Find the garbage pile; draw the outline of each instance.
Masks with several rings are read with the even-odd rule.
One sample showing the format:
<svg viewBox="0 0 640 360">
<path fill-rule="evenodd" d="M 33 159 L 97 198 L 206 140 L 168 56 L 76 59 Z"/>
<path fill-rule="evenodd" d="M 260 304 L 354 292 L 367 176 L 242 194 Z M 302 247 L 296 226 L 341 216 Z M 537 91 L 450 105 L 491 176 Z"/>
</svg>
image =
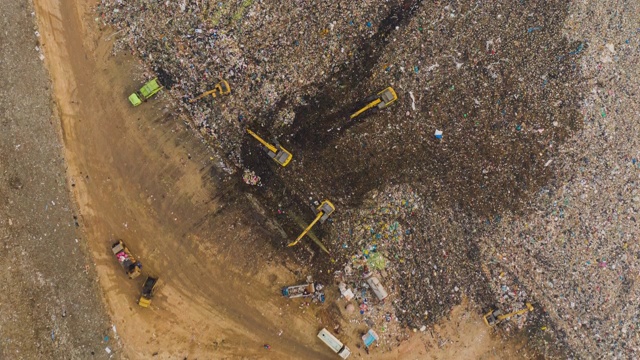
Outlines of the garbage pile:
<svg viewBox="0 0 640 360">
<path fill-rule="evenodd" d="M 569 345 L 575 358 L 633 359 L 639 356 L 640 342 L 637 335 L 640 324 L 640 310 L 637 305 L 640 294 L 638 282 L 640 251 L 639 243 L 640 177 L 640 124 L 637 119 L 640 108 L 636 92 L 640 85 L 640 79 L 636 74 L 640 57 L 637 50 L 640 45 L 640 6 L 637 2 L 620 4 L 614 1 L 572 3 L 572 17 L 566 22 L 566 32 L 573 38 L 581 39 L 585 46 L 577 46 L 574 52 L 586 52 L 579 65 L 589 87 L 582 101 L 580 121 L 583 125 L 582 130 L 562 145 L 549 167 L 554 171 L 554 180 L 539 190 L 528 214 L 503 216 L 501 223 L 490 224 L 481 241 L 483 256 L 489 264 L 495 285 L 514 289 L 514 278 L 520 282 L 518 289 L 525 288 L 544 310 L 550 313 L 555 325 L 542 323 L 537 332 L 550 333 Z M 503 272 L 513 274 L 501 279 L 496 276 Z M 607 28 L 616 28 L 611 32 L 601 31 Z"/>
<path fill-rule="evenodd" d="M 398 14 L 398 25 L 385 34 L 381 28 L 362 51 L 373 48 L 366 58 L 353 59 L 357 66 L 340 73 L 334 82 L 322 84 L 321 96 L 310 100 L 308 106 L 300 106 L 288 135 L 289 145 L 307 175 L 295 183 L 302 197 L 312 192 L 327 194 L 342 208 L 358 206 L 370 191 L 383 189 L 392 184 L 409 183 L 441 205 L 487 217 L 526 206 L 530 197 L 549 180 L 551 174 L 547 163 L 570 134 L 579 129 L 579 102 L 583 87 L 579 77 L 579 61 L 588 45 L 576 52 L 581 42 L 567 40 L 562 33 L 563 20 L 568 16 L 568 4 L 559 2 L 551 4 L 527 2 L 450 3 L 438 5 L 426 2 Z M 393 87 L 399 99 L 388 108 L 350 121 L 349 115 L 356 104 L 389 86 Z"/>
<path fill-rule="evenodd" d="M 404 185 L 390 188 L 383 192 L 374 192 L 371 199 L 360 208 L 343 217 L 348 220 L 334 222 L 336 243 L 333 247 L 341 249 L 334 254 L 337 258 L 348 259 L 339 275 L 348 278 L 356 289 L 368 272 L 375 273 L 387 288 L 396 310 L 395 314 L 402 323 L 414 329 L 420 329 L 446 316 L 452 307 L 460 303 L 464 294 L 476 297 L 482 302 L 486 302 L 487 296 L 483 291 L 485 282 L 479 261 L 472 256 L 477 254 L 477 249 L 464 234 L 460 225 L 450 223 L 457 218 L 451 214 L 445 214 L 442 209 L 426 201 L 410 186 Z"/>
<path fill-rule="evenodd" d="M 338 207 L 325 238 L 335 260 L 323 266 L 337 272 L 337 281 L 352 290 L 358 311 L 376 311 L 375 321 L 386 321 L 388 310 L 378 310 L 366 285 L 365 273 L 373 272 L 385 286 L 398 321 L 419 330 L 442 317 L 467 294 L 485 308 L 498 306 L 505 312 L 521 309 L 526 300 L 550 315 L 549 322 L 536 328 L 533 335 L 556 340 L 555 346 L 569 345 L 576 357 L 636 358 L 639 290 L 634 281 L 638 270 L 638 178 L 640 166 L 637 90 L 640 84 L 637 74 L 640 10 L 633 1 L 622 5 L 612 0 L 577 2 L 466 2 L 370 1 L 306 3 L 291 1 L 183 1 L 102 0 L 97 7 L 99 24 L 112 27 L 117 41 L 113 51 L 128 50 L 139 56 L 145 79 L 155 73 L 169 90 L 175 108 L 186 113 L 205 139 L 216 146 L 226 169 L 244 169 L 248 184 L 263 183 L 264 195 L 284 203 L 267 185 L 275 181 L 287 183 L 289 198 L 327 197 Z M 244 127 L 256 124 L 277 137 L 295 156 L 288 170 L 293 177 L 255 166 L 255 154 L 243 152 Z M 400 98 L 393 106 L 349 123 L 352 104 L 392 85 Z M 223 78 L 230 82 L 231 96 L 188 103 Z M 526 326 L 538 310 L 505 323 L 507 329 Z M 612 36 L 601 33 L 601 29 L 617 29 Z"/>
<path fill-rule="evenodd" d="M 97 7 L 98 22 L 115 30 L 117 41 L 113 51 L 130 51 L 139 57 L 145 69 L 163 73 L 172 86 L 168 86 L 177 107 L 188 112 L 195 126 L 224 153 L 232 154 L 225 160 L 240 166 L 242 161 L 238 154 L 247 124 L 265 123 L 267 116 L 275 118 L 283 126 L 291 125 L 293 107 L 316 95 L 316 84 L 324 82 L 343 64 L 353 61 L 358 44 L 365 42 L 373 35 L 390 8 L 398 4 L 399 0 L 382 2 L 374 1 L 308 3 L 292 1 L 253 1 L 229 2 L 190 0 L 179 1 L 101 0 Z M 204 99 L 189 105 L 187 101 L 210 89 L 219 79 L 226 79 L 232 86 L 232 96 L 218 100 Z"/>
</svg>

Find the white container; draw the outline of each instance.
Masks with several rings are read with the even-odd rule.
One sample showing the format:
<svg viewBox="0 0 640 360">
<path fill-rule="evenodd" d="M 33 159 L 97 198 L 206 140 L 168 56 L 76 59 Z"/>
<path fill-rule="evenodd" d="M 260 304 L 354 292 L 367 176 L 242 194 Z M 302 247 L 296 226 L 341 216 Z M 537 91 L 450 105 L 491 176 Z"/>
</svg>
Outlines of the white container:
<svg viewBox="0 0 640 360">
<path fill-rule="evenodd" d="M 388 294 L 380 282 L 375 276 L 372 276 L 366 279 L 366 280 L 371 289 L 378 299 L 382 301 L 383 300 L 388 296 Z"/>
<path fill-rule="evenodd" d="M 343 359 L 347 359 L 351 354 L 350 349 L 341 342 L 332 334 L 330 332 L 323 328 L 317 335 L 321 340 Z"/>
</svg>

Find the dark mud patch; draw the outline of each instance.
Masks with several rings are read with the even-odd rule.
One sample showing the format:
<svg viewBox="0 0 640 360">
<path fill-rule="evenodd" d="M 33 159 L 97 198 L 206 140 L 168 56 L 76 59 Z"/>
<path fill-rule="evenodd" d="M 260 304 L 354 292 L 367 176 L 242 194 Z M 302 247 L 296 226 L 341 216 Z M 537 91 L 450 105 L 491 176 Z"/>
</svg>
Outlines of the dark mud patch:
<svg viewBox="0 0 640 360">
<path fill-rule="evenodd" d="M 358 206 L 369 191 L 393 184 L 406 183 L 419 186 L 431 199 L 471 214 L 496 214 L 506 210 L 519 211 L 527 204 L 529 195 L 548 181 L 551 175 L 547 162 L 555 157 L 557 148 L 579 125 L 580 77 L 575 50 L 578 45 L 562 38 L 561 29 L 568 10 L 566 3 L 513 2 L 508 4 L 475 4 L 475 8 L 457 8 L 458 18 L 466 14 L 465 20 L 441 18 L 442 7 L 429 3 L 396 8 L 388 17 L 398 21 L 384 26 L 385 30 L 361 48 L 363 56 L 321 85 L 320 96 L 309 101 L 309 105 L 296 109 L 297 117 L 289 133 L 281 132 L 279 136 L 287 140 L 297 162 L 302 163 L 295 175 L 305 179 L 293 185 L 299 194 L 318 192 L 328 195 L 341 206 Z M 386 87 L 389 83 L 393 83 L 401 99 L 390 108 L 354 121 L 347 120 L 357 101 Z M 405 53 L 412 53 L 410 59 L 423 64 L 439 63 L 439 71 L 422 76 L 419 68 L 393 66 L 385 78 L 372 79 L 371 67 L 394 57 L 405 60 Z M 421 24 L 412 41 L 388 43 L 389 36 L 399 37 L 417 23 Z M 419 100 L 415 112 L 411 107 L 410 88 Z M 444 140 L 438 140 L 432 135 L 435 129 L 444 130 Z M 500 27 L 496 20 L 498 16 L 507 18 Z M 291 182 L 282 174 L 280 180 Z"/>
</svg>

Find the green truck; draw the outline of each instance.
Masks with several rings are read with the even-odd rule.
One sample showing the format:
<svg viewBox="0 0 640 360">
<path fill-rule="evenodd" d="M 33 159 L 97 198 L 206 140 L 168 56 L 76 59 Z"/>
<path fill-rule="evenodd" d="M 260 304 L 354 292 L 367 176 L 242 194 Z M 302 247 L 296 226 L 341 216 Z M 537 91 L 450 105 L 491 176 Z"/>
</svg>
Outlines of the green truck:
<svg viewBox="0 0 640 360">
<path fill-rule="evenodd" d="M 129 100 L 134 107 L 140 105 L 144 101 L 148 100 L 150 98 L 158 92 L 164 87 L 159 83 L 157 78 L 154 78 L 141 87 L 139 91 L 135 92 L 129 96 Z"/>
</svg>

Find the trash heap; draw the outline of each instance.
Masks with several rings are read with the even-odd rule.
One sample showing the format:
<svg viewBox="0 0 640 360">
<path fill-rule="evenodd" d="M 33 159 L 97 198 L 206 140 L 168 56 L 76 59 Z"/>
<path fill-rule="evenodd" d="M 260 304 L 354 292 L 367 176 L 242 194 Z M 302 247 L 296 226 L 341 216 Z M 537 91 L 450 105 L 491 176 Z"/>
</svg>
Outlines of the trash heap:
<svg viewBox="0 0 640 360">
<path fill-rule="evenodd" d="M 582 101 L 580 121 L 583 129 L 564 144 L 550 166 L 554 173 L 554 180 L 540 189 L 526 214 L 504 216 L 501 222 L 489 225 L 481 240 L 483 257 L 489 261 L 494 284 L 514 289 L 526 288 L 539 307 L 550 313 L 553 324 L 542 323 L 536 331 L 557 338 L 569 345 L 575 358 L 635 359 L 639 357 L 640 341 L 637 335 L 640 324 L 640 309 L 637 305 L 640 294 L 638 282 L 640 251 L 639 238 L 640 184 L 640 125 L 638 118 L 640 107 L 637 96 L 640 80 L 638 72 L 640 37 L 640 5 L 636 2 L 621 5 L 613 1 L 572 3 L 572 16 L 565 25 L 568 35 L 587 44 L 574 50 L 586 52 L 579 65 L 588 85 L 587 93 Z M 513 275 L 499 280 L 498 276 L 502 271 Z M 600 31 L 606 28 L 616 28 L 613 32 Z"/>
<path fill-rule="evenodd" d="M 189 114 L 193 123 L 223 154 L 231 154 L 224 160 L 240 166 L 242 161 L 239 152 L 244 135 L 243 130 L 249 124 L 264 123 L 267 116 L 272 117 L 278 112 L 282 127 L 292 123 L 292 108 L 304 101 L 303 97 L 316 96 L 315 84 L 323 82 L 343 64 L 348 64 L 355 56 L 357 46 L 372 37 L 389 9 L 399 3 L 399 0 L 383 2 L 375 1 L 303 3 L 292 1 L 254 1 L 222 2 L 209 0 L 159 1 L 133 0 L 101 0 L 96 9 L 98 16 L 96 21 L 115 30 L 114 36 L 117 40 L 113 51 L 130 51 L 140 58 L 143 68 L 164 75 L 164 85 L 169 88 L 175 105 Z M 222 78 L 231 84 L 232 96 L 213 101 L 206 98 L 192 104 L 186 102 L 208 90 Z M 146 78 L 152 74 L 141 72 Z"/>
<path fill-rule="evenodd" d="M 218 149 L 225 169 L 247 169 L 242 151 L 245 126 L 262 126 L 278 136 L 295 157 L 288 169 L 294 177 L 250 167 L 246 181 L 285 182 L 294 198 L 329 197 L 337 207 L 327 244 L 335 261 L 324 267 L 339 271 L 336 280 L 354 292 L 355 301 L 377 321 L 386 322 L 386 311 L 373 302 L 363 274 L 373 272 L 387 289 L 398 321 L 418 330 L 443 317 L 465 294 L 485 308 L 498 306 L 505 312 L 522 309 L 525 301 L 531 301 L 537 310 L 505 323 L 507 329 L 522 327 L 540 311 L 549 314 L 548 321 L 529 333 L 557 346 L 569 345 L 576 357 L 637 358 L 638 298 L 638 219 L 640 162 L 637 90 L 640 86 L 637 74 L 640 13 L 637 2 L 592 1 L 574 2 L 464 2 L 372 1 L 304 3 L 289 1 L 183 1 L 103 0 L 97 6 L 99 25 L 112 28 L 116 51 L 129 50 L 141 59 L 141 80 L 157 75 L 169 90 L 174 107 L 185 114 L 206 139 Z M 389 86 L 393 86 L 400 99 L 391 107 L 352 123 L 347 121 L 351 105 Z M 229 97 L 188 102 L 222 79 L 230 81 L 232 93 Z"/>
<path fill-rule="evenodd" d="M 431 200 L 450 207 L 490 217 L 497 213 L 522 208 L 539 187 L 549 180 L 550 174 L 547 163 L 567 136 L 578 129 L 579 101 L 583 88 L 579 81 L 579 60 L 585 50 L 575 53 L 580 42 L 568 41 L 562 34 L 563 19 L 568 15 L 568 4 L 560 2 L 550 3 L 523 2 L 497 3 L 458 2 L 439 6 L 423 3 L 412 13 L 405 13 L 406 22 L 388 34 L 379 52 L 372 52 L 368 62 L 358 63 L 367 70 L 363 80 L 354 85 L 358 91 L 347 91 L 334 97 L 331 111 L 307 114 L 303 121 L 314 124 L 304 129 L 311 135 L 295 134 L 301 147 L 318 143 L 319 149 L 310 156 L 302 152 L 298 158 L 315 175 L 318 189 L 350 205 L 357 205 L 372 190 L 380 190 L 389 184 L 410 183 Z M 352 102 L 380 91 L 391 85 L 400 99 L 389 108 L 365 117 L 353 124 L 344 119 L 332 121 L 339 113 L 334 109 L 348 106 L 340 102 L 340 96 Z M 537 25 L 541 30 L 527 31 Z M 436 130 L 443 132 L 440 140 Z"/>
<path fill-rule="evenodd" d="M 476 253 L 475 246 L 469 244 L 460 226 L 450 226 L 450 220 L 456 218 L 451 214 L 443 214 L 443 210 L 426 201 L 409 185 L 390 187 L 383 192 L 374 192 L 369 200 L 361 208 L 341 217 L 348 219 L 335 222 L 335 248 L 341 248 L 335 253 L 336 259 L 345 259 L 340 272 L 341 281 L 351 285 L 357 291 L 366 288 L 363 280 L 367 273 L 374 273 L 387 289 L 395 308 L 395 315 L 403 323 L 414 329 L 423 329 L 448 314 L 452 307 L 460 303 L 464 294 L 477 298 L 483 304 L 488 296 L 482 292 L 485 283 L 479 262 L 471 254 Z"/>
</svg>

